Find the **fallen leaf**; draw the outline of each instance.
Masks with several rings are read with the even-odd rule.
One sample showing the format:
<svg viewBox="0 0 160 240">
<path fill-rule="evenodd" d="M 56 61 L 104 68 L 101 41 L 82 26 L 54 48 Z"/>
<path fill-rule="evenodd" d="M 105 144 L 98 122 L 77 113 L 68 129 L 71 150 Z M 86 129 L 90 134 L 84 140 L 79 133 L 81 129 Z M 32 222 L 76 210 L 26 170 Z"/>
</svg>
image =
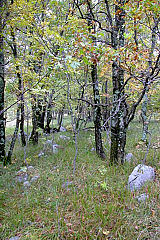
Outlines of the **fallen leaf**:
<svg viewBox="0 0 160 240">
<path fill-rule="evenodd" d="M 108 235 L 110 232 L 106 230 L 103 230 L 103 233 L 104 235 Z"/>
</svg>

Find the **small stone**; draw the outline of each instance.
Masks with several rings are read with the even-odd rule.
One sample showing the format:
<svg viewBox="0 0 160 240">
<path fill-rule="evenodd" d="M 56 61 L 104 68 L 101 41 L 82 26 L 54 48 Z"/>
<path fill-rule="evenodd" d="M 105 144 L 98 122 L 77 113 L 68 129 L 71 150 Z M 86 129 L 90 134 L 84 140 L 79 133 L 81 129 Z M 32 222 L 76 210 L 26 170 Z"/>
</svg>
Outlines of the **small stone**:
<svg viewBox="0 0 160 240">
<path fill-rule="evenodd" d="M 29 181 L 25 181 L 23 184 L 25 188 L 27 188 L 31 186 L 30 182 Z"/>
<path fill-rule="evenodd" d="M 16 174 L 17 175 L 21 175 L 27 172 L 27 167 L 23 167 L 23 168 L 19 170 Z"/>
<path fill-rule="evenodd" d="M 49 198 L 44 202 L 48 203 L 51 202 L 51 198 Z"/>
<path fill-rule="evenodd" d="M 59 152 L 58 151 L 58 149 L 59 145 L 57 144 L 53 144 L 52 148 L 52 152 L 55 153 Z"/>
<path fill-rule="evenodd" d="M 31 173 L 35 171 L 33 170 L 35 170 L 33 166 L 28 166 L 28 171 Z"/>
<path fill-rule="evenodd" d="M 17 236 L 13 237 L 12 237 L 8 240 L 17 240 L 21 239 Z"/>
<path fill-rule="evenodd" d="M 60 132 L 66 132 L 67 130 L 63 127 L 61 125 L 60 130 Z"/>
<path fill-rule="evenodd" d="M 40 157 L 44 156 L 44 152 L 40 152 L 38 155 L 38 157 Z"/>
<path fill-rule="evenodd" d="M 23 182 L 24 182 L 28 180 L 28 174 L 22 174 L 18 176 L 16 176 L 16 182 L 22 183 Z"/>
<path fill-rule="evenodd" d="M 136 197 L 137 201 L 140 202 L 145 202 L 147 198 L 148 200 L 149 196 L 145 193 L 142 194 Z"/>
<path fill-rule="evenodd" d="M 46 144 L 52 144 L 52 140 L 48 140 L 47 139 Z"/>
<path fill-rule="evenodd" d="M 28 220 L 23 224 L 26 226 L 30 226 L 34 224 L 32 221 Z"/>
<path fill-rule="evenodd" d="M 126 162 L 131 162 L 132 158 L 133 158 L 133 154 L 132 153 L 128 153 L 125 158 Z"/>
<path fill-rule="evenodd" d="M 33 182 L 37 181 L 40 177 L 39 175 L 36 175 L 32 177 L 30 181 Z"/>
<path fill-rule="evenodd" d="M 70 140 L 70 137 L 68 137 L 64 135 L 60 135 L 59 138 L 63 140 Z"/>
<path fill-rule="evenodd" d="M 97 150 L 93 147 L 91 150 L 91 152 L 93 152 Z"/>
</svg>

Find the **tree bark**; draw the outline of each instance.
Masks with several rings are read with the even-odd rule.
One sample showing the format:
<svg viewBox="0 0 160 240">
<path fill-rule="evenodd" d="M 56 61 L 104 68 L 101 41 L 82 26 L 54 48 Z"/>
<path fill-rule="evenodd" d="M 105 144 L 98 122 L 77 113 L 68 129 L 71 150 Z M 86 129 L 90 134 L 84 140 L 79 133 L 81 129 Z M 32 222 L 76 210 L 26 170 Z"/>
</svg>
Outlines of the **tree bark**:
<svg viewBox="0 0 160 240">
<path fill-rule="evenodd" d="M 45 112 L 46 114 L 46 97 L 45 95 L 43 99 L 41 99 L 41 96 L 38 96 L 37 105 L 37 112 L 36 110 L 37 114 L 37 121 L 38 127 L 44 130 Z"/>
<path fill-rule="evenodd" d="M 7 161 L 7 163 L 11 164 L 11 159 L 13 152 L 13 151 L 17 137 L 19 128 L 20 118 L 19 120 L 20 116 L 20 104 L 18 104 L 17 107 L 16 121 L 16 125 L 12 139 L 10 146 L 10 148 L 8 152 Z"/>
<path fill-rule="evenodd" d="M 5 87 L 4 72 L 4 49 L 3 32 L 3 23 L 2 18 L 3 10 L 3 6 L 4 0 L 0 1 L 0 112 L 4 110 L 4 91 Z M 3 111 L 0 115 L 0 159 L 1 161 L 5 161 L 5 125 L 4 114 Z"/>
<path fill-rule="evenodd" d="M 140 139 L 143 141 L 147 141 L 148 125 L 147 117 L 147 113 L 148 97 L 147 92 L 146 92 L 143 98 L 143 100 L 141 110 L 141 114 L 143 126 L 142 138 Z"/>
<path fill-rule="evenodd" d="M 91 66 L 91 75 L 93 88 L 94 100 L 95 107 L 94 108 L 94 119 L 95 135 L 96 153 L 103 159 L 105 158 L 105 154 L 103 148 L 102 140 L 102 136 L 101 131 L 102 133 L 101 118 L 102 118 L 100 104 L 100 97 L 98 84 L 97 65 L 97 61 L 96 56 L 92 55 L 92 60 L 93 64 Z M 96 40 L 94 36 L 93 37 L 93 33 L 95 33 L 95 25 L 94 25 L 92 20 L 94 16 L 92 11 L 92 7 L 90 2 L 89 1 L 87 2 L 88 6 L 88 20 L 89 32 L 91 33 L 92 30 L 92 34 L 91 38 L 93 42 L 93 44 L 96 44 L 95 40 Z"/>
<path fill-rule="evenodd" d="M 101 125 L 101 113 L 100 102 L 100 98 L 98 84 L 97 68 L 97 64 L 92 64 L 91 69 L 92 69 L 91 72 L 92 81 L 93 85 L 94 101 L 95 106 L 94 111 L 94 118 L 95 134 L 96 152 L 101 158 L 105 158 L 105 154 L 103 148 L 102 142 Z"/>
<path fill-rule="evenodd" d="M 32 131 L 30 139 L 33 143 L 34 145 L 37 144 L 38 144 L 38 137 L 37 124 L 37 120 L 36 107 L 37 109 L 36 102 L 36 97 L 33 93 L 31 96 L 32 100 L 31 99 L 32 109 Z"/>
<path fill-rule="evenodd" d="M 53 89 L 49 96 L 49 99 L 47 109 L 47 122 L 45 127 L 45 131 L 46 133 L 50 133 L 51 127 L 50 129 L 50 125 L 52 118 L 52 99 L 54 92 L 54 91 Z"/>
<path fill-rule="evenodd" d="M 105 105 L 106 105 L 104 109 L 103 118 L 103 124 L 104 130 L 108 129 L 109 127 L 109 120 L 110 116 L 109 105 L 108 106 L 109 103 L 108 98 L 107 94 L 108 96 L 108 82 L 106 79 L 105 84 L 105 96 L 106 94 L 105 99 Z"/>
<path fill-rule="evenodd" d="M 18 86 L 20 102 L 20 113 L 21 111 L 20 116 L 21 116 L 20 123 L 20 130 L 22 146 L 25 146 L 26 145 L 26 141 L 24 131 L 24 101 L 23 86 L 23 82 L 22 77 L 20 71 L 20 69 L 18 65 L 16 65 L 16 72 L 18 80 Z M 11 50 L 12 48 L 13 55 L 15 60 L 17 60 L 18 56 L 16 40 L 15 35 L 13 28 L 11 28 L 11 37 L 12 35 L 13 44 L 10 44 Z"/>
<path fill-rule="evenodd" d="M 125 94 L 123 86 L 124 84 L 124 71 L 120 66 L 120 59 L 118 59 L 113 62 L 112 67 L 112 72 L 113 94 L 112 108 L 111 119 L 111 141 L 110 158 L 110 162 L 111 164 L 115 163 L 116 164 L 120 162 L 123 163 L 124 161 L 124 152 L 126 141 L 126 125 L 125 123 L 126 109 Z M 112 46 L 115 50 L 119 48 L 124 46 L 124 42 L 125 22 L 125 13 L 122 7 L 124 3 L 124 1 L 120 1 L 120 4 L 115 6 L 115 25 L 112 31 L 113 31 L 111 37 L 112 42 Z"/>
<path fill-rule="evenodd" d="M 62 125 L 64 112 L 65 104 L 62 109 L 59 110 L 58 117 L 58 121 L 57 119 L 58 125 L 58 130 L 59 132 Z"/>
</svg>

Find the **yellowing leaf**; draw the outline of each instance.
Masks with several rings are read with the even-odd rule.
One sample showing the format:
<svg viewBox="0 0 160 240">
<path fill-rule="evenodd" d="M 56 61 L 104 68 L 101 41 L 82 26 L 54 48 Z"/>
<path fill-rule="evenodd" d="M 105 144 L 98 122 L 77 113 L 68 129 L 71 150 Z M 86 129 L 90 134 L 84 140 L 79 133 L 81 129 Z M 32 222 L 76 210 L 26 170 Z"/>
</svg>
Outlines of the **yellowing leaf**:
<svg viewBox="0 0 160 240">
<path fill-rule="evenodd" d="M 103 233 L 104 235 L 108 235 L 110 232 L 106 230 L 103 230 Z"/>
</svg>

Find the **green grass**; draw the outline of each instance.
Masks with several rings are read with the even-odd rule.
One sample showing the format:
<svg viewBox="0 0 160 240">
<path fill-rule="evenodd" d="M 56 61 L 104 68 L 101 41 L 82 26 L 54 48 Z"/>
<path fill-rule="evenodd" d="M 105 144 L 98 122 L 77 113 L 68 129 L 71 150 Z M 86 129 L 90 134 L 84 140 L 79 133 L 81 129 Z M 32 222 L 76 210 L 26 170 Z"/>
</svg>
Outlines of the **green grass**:
<svg viewBox="0 0 160 240">
<path fill-rule="evenodd" d="M 17 184 L 15 180 L 16 173 L 24 164 L 24 152 L 17 140 L 13 156 L 13 164 L 5 168 L 1 168 L 1 204 L 0 208 L 1 212 L 1 222 L 0 226 L 1 234 L 1 239 L 7 239 L 13 236 L 20 236 L 20 240 L 57 239 L 77 240 L 113 239 L 124 239 L 128 240 L 139 239 L 160 239 L 160 198 L 159 194 L 160 184 L 159 180 L 160 170 L 160 153 L 158 148 L 154 148 L 160 140 L 158 137 L 159 133 L 159 129 L 157 123 L 150 123 L 150 129 L 152 132 L 152 141 L 151 148 L 148 155 L 146 164 L 155 167 L 157 175 L 156 180 L 143 188 L 140 193 L 146 192 L 149 196 L 146 202 L 139 204 L 135 198 L 138 193 L 132 194 L 127 189 L 127 183 L 129 175 L 135 166 L 143 160 L 146 150 L 146 146 L 140 142 L 141 136 L 141 126 L 138 122 L 134 122 L 128 132 L 126 152 L 132 152 L 134 156 L 134 160 L 131 164 L 126 163 L 122 166 L 115 166 L 109 167 L 109 149 L 105 133 L 103 137 L 106 150 L 107 159 L 104 161 L 97 157 L 95 153 L 90 151 L 94 144 L 94 131 L 80 132 L 78 139 L 78 156 L 76 162 L 76 173 L 73 177 L 73 162 L 75 151 L 73 132 L 69 132 L 63 133 L 70 137 L 70 141 L 65 142 L 59 139 L 60 133 L 55 134 L 55 142 L 62 146 L 57 154 L 52 154 L 49 148 L 46 150 L 48 155 L 38 158 L 38 155 L 43 148 L 45 138 L 41 136 L 38 147 L 29 144 L 26 151 L 29 164 L 35 167 L 40 176 L 39 180 L 31 185 L 30 190 L 24 190 L 23 184 Z M 64 189 L 63 185 L 67 181 L 73 183 Z M 8 128 L 8 134 L 13 130 Z"/>
</svg>

